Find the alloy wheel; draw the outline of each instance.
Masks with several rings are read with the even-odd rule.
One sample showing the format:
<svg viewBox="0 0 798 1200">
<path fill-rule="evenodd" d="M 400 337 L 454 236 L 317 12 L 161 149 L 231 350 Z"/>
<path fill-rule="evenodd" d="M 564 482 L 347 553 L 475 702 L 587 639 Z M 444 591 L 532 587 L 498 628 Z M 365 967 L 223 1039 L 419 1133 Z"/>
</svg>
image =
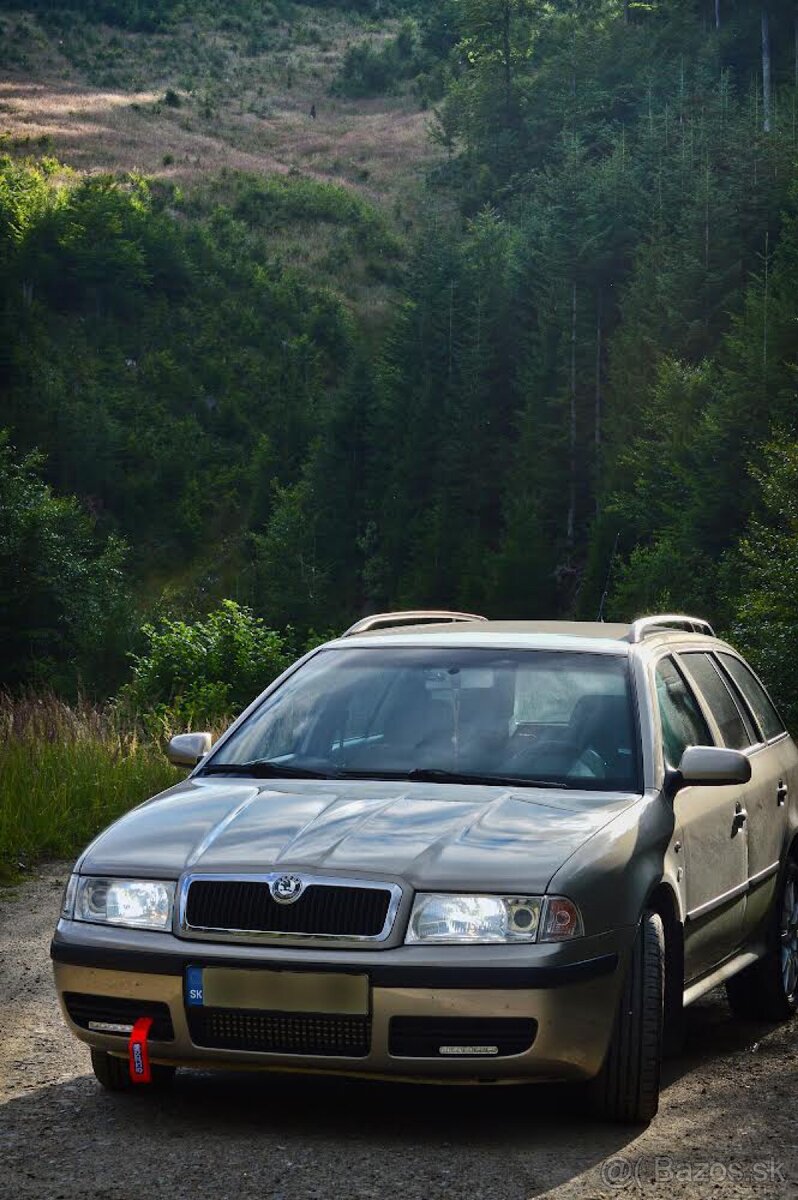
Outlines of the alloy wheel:
<svg viewBox="0 0 798 1200">
<path fill-rule="evenodd" d="M 792 998 L 798 984 L 798 890 L 794 876 L 791 874 L 786 883 L 783 898 L 780 931 L 782 978 L 785 997 Z"/>
</svg>

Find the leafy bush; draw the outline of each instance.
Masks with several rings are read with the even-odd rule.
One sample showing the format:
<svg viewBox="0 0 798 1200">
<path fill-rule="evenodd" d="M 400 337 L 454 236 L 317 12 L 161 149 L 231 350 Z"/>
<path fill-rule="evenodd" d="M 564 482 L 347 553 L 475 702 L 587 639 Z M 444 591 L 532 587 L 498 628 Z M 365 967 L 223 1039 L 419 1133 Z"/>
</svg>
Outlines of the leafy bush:
<svg viewBox="0 0 798 1200">
<path fill-rule="evenodd" d="M 124 639 L 130 628 L 128 597 L 122 575 L 126 547 L 117 538 L 98 538 L 93 521 L 74 499 L 57 497 L 38 475 L 43 460 L 33 455 L 17 459 L 6 435 L 0 431 L 0 643 L 4 647 L 0 665 L 0 683 L 9 684 L 45 679 L 73 688 L 80 677 L 91 686 L 114 684 L 124 656 Z"/>
<path fill-rule="evenodd" d="M 798 729 L 798 598 L 795 587 L 798 570 L 798 443 L 784 431 L 779 431 L 779 439 L 766 448 L 764 466 L 753 473 L 761 490 L 762 516 L 753 520 L 733 557 L 730 582 L 734 609 L 732 639 L 748 654 L 781 707 L 783 716 L 792 730 Z"/>
<path fill-rule="evenodd" d="M 360 196 L 346 188 L 297 175 L 262 179 L 241 175 L 232 180 L 232 194 L 228 202 L 233 215 L 251 227 L 268 231 L 295 225 L 330 225 L 338 227 L 358 249 L 372 251 L 389 260 L 398 256 L 399 243 L 384 217 Z"/>
<path fill-rule="evenodd" d="M 176 732 L 181 728 L 207 728 L 221 724 L 245 706 L 290 664 L 293 657 L 287 636 L 269 628 L 249 610 L 227 599 L 217 610 L 192 624 L 172 619 L 144 626 L 143 633 L 149 645 L 146 652 L 134 658 L 133 679 L 123 690 L 122 701 L 140 712 L 151 711 L 156 719 L 148 722 L 152 728 L 160 724 L 162 733 Z"/>
<path fill-rule="evenodd" d="M 354 98 L 365 98 L 384 94 L 395 89 L 401 83 L 419 74 L 426 62 L 420 48 L 417 26 L 411 19 L 403 21 L 399 34 L 378 48 L 366 41 L 350 46 L 331 89 L 334 94 Z"/>
</svg>

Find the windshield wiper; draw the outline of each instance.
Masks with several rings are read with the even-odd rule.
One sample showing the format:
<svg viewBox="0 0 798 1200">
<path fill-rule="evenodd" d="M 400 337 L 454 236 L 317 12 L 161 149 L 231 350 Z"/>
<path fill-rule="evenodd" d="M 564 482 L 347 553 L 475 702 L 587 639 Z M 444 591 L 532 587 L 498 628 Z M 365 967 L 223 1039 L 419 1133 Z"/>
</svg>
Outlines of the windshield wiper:
<svg viewBox="0 0 798 1200">
<path fill-rule="evenodd" d="M 485 774 L 476 774 L 433 768 L 417 768 L 406 772 L 384 772 L 377 770 L 370 772 L 343 772 L 341 777 L 354 779 L 443 783 L 519 787 L 567 790 L 568 785 L 564 783 L 531 779 L 522 777 Z"/>
<path fill-rule="evenodd" d="M 320 779 L 341 778 L 340 773 L 334 770 L 318 770 L 290 765 L 273 760 L 264 759 L 243 763 L 225 763 L 211 764 L 200 773 L 204 776 L 215 775 L 231 775 L 258 778 L 279 778 Z"/>
<path fill-rule="evenodd" d="M 514 786 L 534 788 L 552 788 L 565 790 L 568 786 L 563 783 L 537 780 L 514 776 L 472 774 L 441 769 L 419 768 L 407 773 L 406 778 L 412 781 L 510 786 Z"/>
<path fill-rule="evenodd" d="M 403 781 L 492 786 L 502 786 L 567 790 L 567 784 L 512 776 L 474 774 L 433 768 L 418 768 L 405 772 L 385 772 L 378 770 L 369 772 L 339 771 L 334 769 L 320 770 L 295 766 L 268 759 L 261 759 L 241 764 L 237 763 L 209 764 L 200 774 L 204 776 L 227 775 L 255 778 L 328 779 L 357 779 L 381 781 Z"/>
</svg>

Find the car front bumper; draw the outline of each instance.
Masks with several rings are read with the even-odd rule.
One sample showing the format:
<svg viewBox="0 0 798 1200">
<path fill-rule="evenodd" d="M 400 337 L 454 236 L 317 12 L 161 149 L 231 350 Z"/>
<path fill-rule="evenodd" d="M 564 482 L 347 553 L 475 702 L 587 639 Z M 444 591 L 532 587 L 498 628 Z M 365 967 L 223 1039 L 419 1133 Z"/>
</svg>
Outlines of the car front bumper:
<svg viewBox="0 0 798 1200">
<path fill-rule="evenodd" d="M 175 1038 L 149 1043 L 152 1062 L 204 1068 L 267 1069 L 319 1072 L 446 1082 L 484 1082 L 586 1079 L 598 1074 L 607 1051 L 635 929 L 625 928 L 562 945 L 403 947 L 380 951 L 319 950 L 188 942 L 174 936 L 61 921 L 51 947 L 56 984 L 66 1023 L 76 1036 L 95 1048 L 124 1055 L 127 1049 L 125 1035 L 94 1032 L 78 1026 L 68 1015 L 64 994 L 112 998 L 168 1006 Z M 196 1045 L 186 1000 L 186 970 L 190 966 L 311 973 L 315 976 L 346 974 L 368 975 L 368 1050 L 358 1056 L 282 1052 Z M 531 1044 L 521 1051 L 494 1055 L 474 1054 L 396 1053 L 393 1018 L 425 1018 L 433 1029 L 446 1028 L 449 1019 L 503 1021 L 516 1019 L 534 1023 Z"/>
</svg>

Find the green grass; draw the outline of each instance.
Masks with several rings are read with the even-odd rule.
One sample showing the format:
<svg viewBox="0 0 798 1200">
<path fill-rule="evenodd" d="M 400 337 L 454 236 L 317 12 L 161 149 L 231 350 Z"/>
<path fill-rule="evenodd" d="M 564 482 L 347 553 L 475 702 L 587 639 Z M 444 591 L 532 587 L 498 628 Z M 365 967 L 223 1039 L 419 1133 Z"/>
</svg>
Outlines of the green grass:
<svg viewBox="0 0 798 1200">
<path fill-rule="evenodd" d="M 39 859 L 75 857 L 85 844 L 109 823 L 145 799 L 178 781 L 182 773 L 171 767 L 158 747 L 140 739 L 136 731 L 119 729 L 113 715 L 82 706 L 71 709 L 53 697 L 16 699 L 0 698 L 0 882 L 11 882 Z"/>
</svg>

